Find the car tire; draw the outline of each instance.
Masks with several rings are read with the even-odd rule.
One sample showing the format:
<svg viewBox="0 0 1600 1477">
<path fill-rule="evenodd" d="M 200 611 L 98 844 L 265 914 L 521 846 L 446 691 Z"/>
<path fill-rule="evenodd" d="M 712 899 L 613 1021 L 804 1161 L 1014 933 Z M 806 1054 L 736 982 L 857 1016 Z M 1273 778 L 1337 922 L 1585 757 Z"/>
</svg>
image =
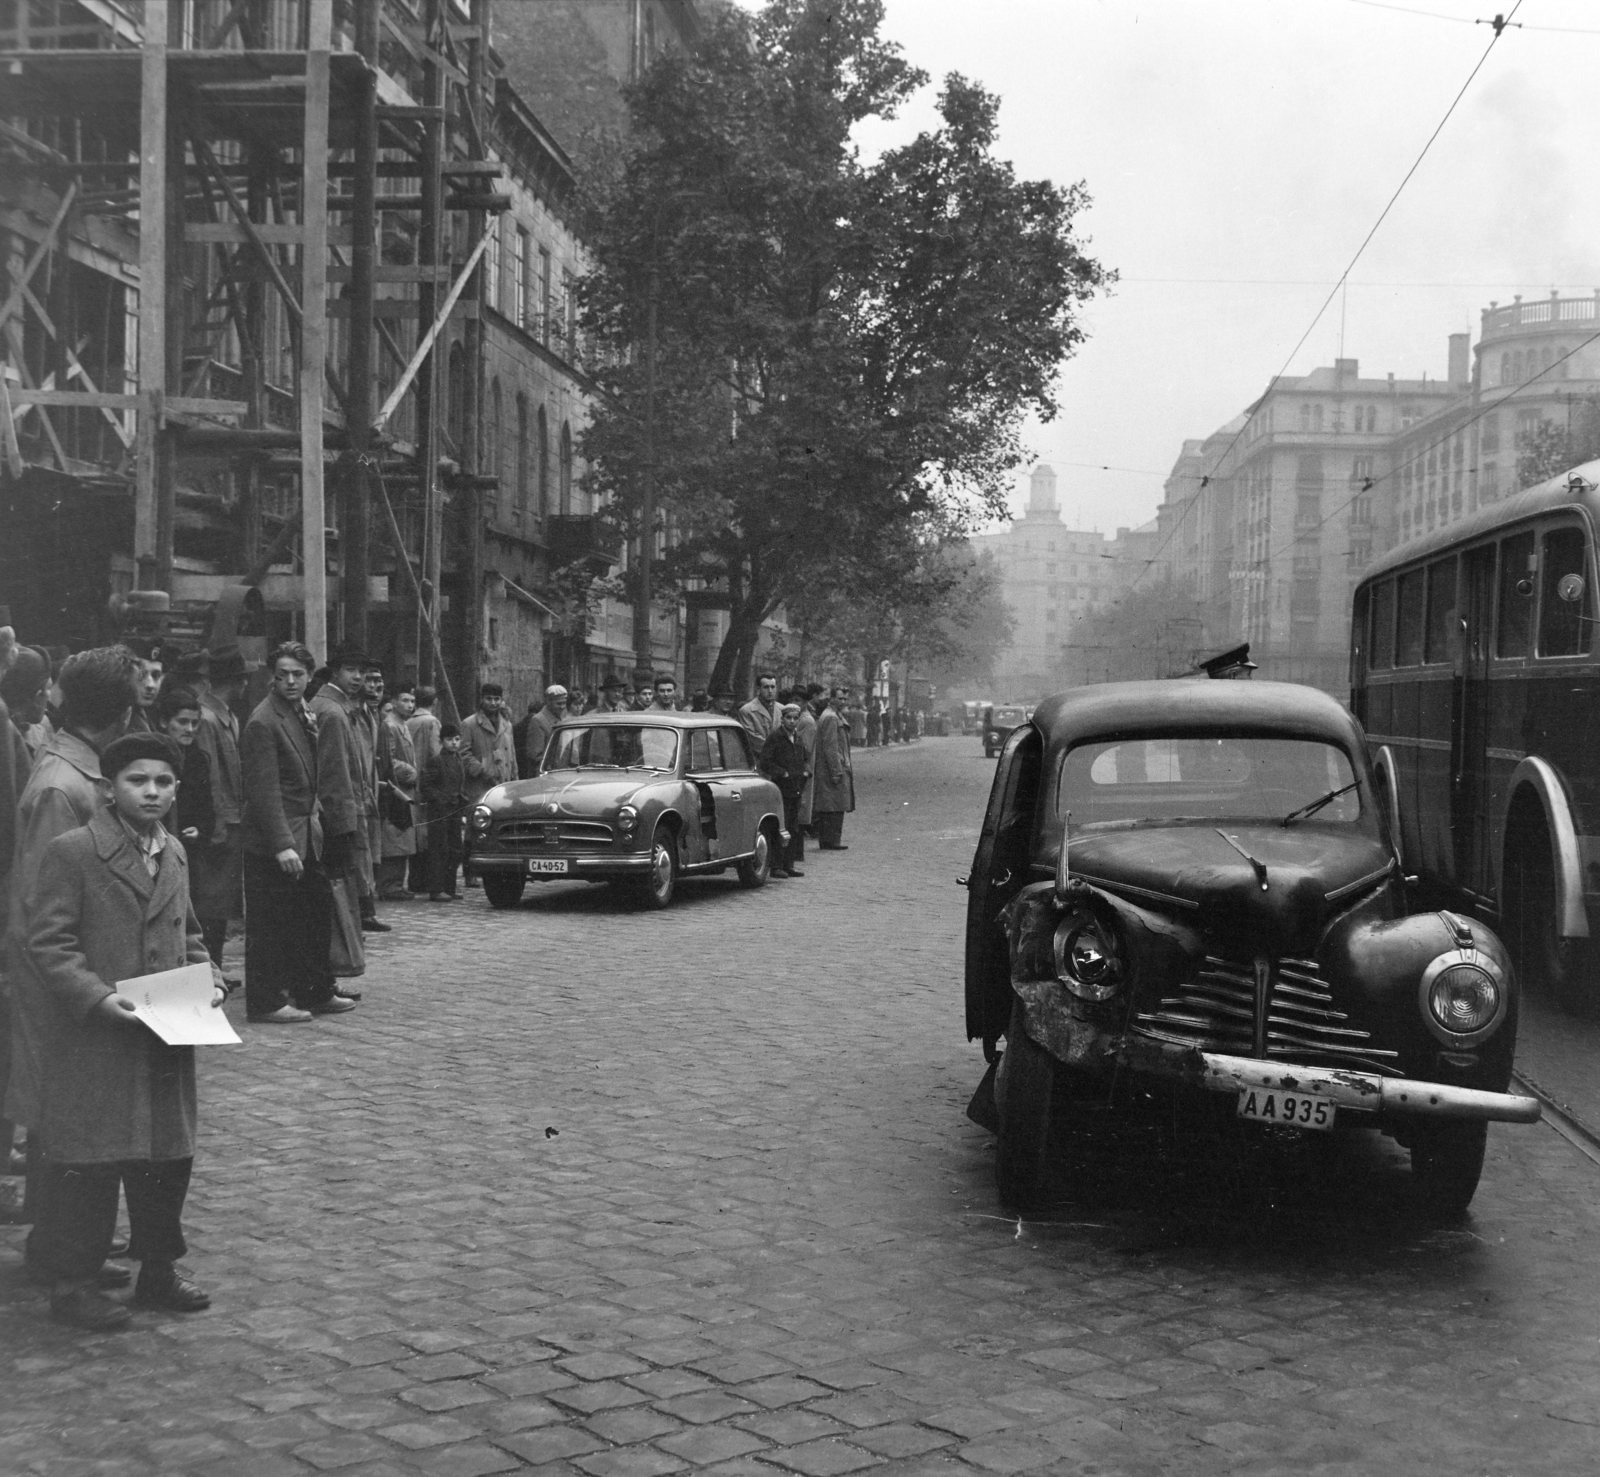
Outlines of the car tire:
<svg viewBox="0 0 1600 1477">
<path fill-rule="evenodd" d="M 678 863 L 676 839 L 671 830 L 664 826 L 657 829 L 652 838 L 649 869 L 638 882 L 636 897 L 641 906 L 650 910 L 662 910 L 670 906 L 675 895 L 678 876 Z"/>
<path fill-rule="evenodd" d="M 996 1073 L 994 1093 L 999 1122 L 996 1156 L 996 1183 L 1002 1205 L 1013 1210 L 1027 1210 L 1041 1203 L 1049 1157 L 1050 1122 L 1056 1075 L 1055 1060 L 1025 1033 L 1022 1002 L 1014 999 L 1004 1050 Z"/>
<path fill-rule="evenodd" d="M 1456 1221 L 1466 1213 L 1480 1180 L 1486 1151 L 1487 1121 L 1441 1123 L 1416 1130 L 1410 1149 L 1414 1194 L 1420 1211 L 1431 1220 Z"/>
<path fill-rule="evenodd" d="M 480 877 L 487 898 L 493 908 L 501 910 L 513 908 L 518 904 L 524 894 L 525 880 L 524 876 L 497 872 L 485 872 Z"/>
<path fill-rule="evenodd" d="M 741 886 L 748 889 L 760 888 L 766 884 L 771 874 L 772 858 L 772 843 L 767 829 L 763 827 L 756 833 L 754 854 L 738 863 L 737 868 L 738 879 Z"/>
</svg>

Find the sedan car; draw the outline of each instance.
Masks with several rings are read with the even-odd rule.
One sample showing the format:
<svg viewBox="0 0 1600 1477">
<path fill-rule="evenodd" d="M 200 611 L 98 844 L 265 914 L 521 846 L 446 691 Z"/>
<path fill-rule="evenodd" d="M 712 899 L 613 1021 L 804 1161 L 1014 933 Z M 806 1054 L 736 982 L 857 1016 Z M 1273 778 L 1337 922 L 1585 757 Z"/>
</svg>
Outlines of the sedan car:
<svg viewBox="0 0 1600 1477">
<path fill-rule="evenodd" d="M 1029 720 L 1032 711 L 1018 704 L 1007 704 L 985 709 L 982 721 L 981 736 L 986 759 L 994 757 L 1010 734 Z"/>
<path fill-rule="evenodd" d="M 610 880 L 628 885 L 643 905 L 663 909 L 671 903 L 680 876 L 722 873 L 733 866 L 745 887 L 762 887 L 788 841 L 780 792 L 772 781 L 756 772 L 753 740 L 735 720 L 714 714 L 648 710 L 613 714 L 592 713 L 560 722 L 551 734 L 538 776 L 497 786 L 485 794 L 470 816 L 468 865 L 481 878 L 490 903 L 498 909 L 516 905 L 528 880 Z"/>
<path fill-rule="evenodd" d="M 1536 1122 L 1538 1100 L 1509 1093 L 1519 994 L 1505 947 L 1481 921 L 1444 911 L 1412 912 L 1360 727 L 1334 700 L 1311 688 L 1275 683 L 1185 680 L 1088 686 L 1048 700 L 1004 744 L 969 883 L 965 995 L 968 1039 L 981 1039 L 991 1066 L 968 1112 L 998 1133 L 997 1176 L 1002 1200 L 1023 1207 L 1039 1198 L 1050 1156 L 1051 1118 L 1088 1099 L 1117 1107 L 1134 1088 L 1167 1093 L 1199 1112 L 1208 1094 L 1230 1102 L 1245 1123 L 1308 1133 L 1376 1125 L 1410 1150 L 1414 1187 L 1430 1213 L 1464 1213 L 1482 1173 L 1488 1121 Z"/>
</svg>

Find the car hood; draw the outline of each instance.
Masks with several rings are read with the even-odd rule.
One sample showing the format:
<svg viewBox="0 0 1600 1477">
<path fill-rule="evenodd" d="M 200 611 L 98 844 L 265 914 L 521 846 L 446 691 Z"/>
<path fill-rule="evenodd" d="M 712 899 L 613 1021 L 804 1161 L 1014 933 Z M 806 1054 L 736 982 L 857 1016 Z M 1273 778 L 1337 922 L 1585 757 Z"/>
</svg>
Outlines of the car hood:
<svg viewBox="0 0 1600 1477">
<path fill-rule="evenodd" d="M 635 802 L 640 792 L 668 777 L 656 772 L 633 771 L 574 771 L 566 770 L 507 784 L 490 793 L 487 802 L 495 815 L 590 815 Z"/>
<path fill-rule="evenodd" d="M 1367 889 L 1344 890 L 1367 879 L 1375 886 L 1387 873 L 1392 859 L 1378 838 L 1330 828 L 1224 824 L 1172 826 L 1074 836 L 1069 855 L 1071 872 L 1089 881 L 1140 890 L 1138 901 L 1159 905 L 1164 898 L 1214 936 L 1278 954 L 1313 950 L 1328 920 Z M 1224 832 L 1266 870 L 1265 889 L 1257 868 L 1219 832 Z"/>
</svg>

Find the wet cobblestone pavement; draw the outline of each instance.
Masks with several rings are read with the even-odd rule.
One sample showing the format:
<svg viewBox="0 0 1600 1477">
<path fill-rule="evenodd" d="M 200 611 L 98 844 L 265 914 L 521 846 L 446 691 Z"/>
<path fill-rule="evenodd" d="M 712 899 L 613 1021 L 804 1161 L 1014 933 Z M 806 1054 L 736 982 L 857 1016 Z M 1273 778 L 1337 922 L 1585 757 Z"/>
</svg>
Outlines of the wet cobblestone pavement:
<svg viewBox="0 0 1600 1477">
<path fill-rule="evenodd" d="M 246 1046 L 202 1053 L 202 1143 L 188 1217 L 191 1273 L 215 1295 L 214 1310 L 188 1319 L 139 1311 L 129 1331 L 90 1337 L 53 1325 L 21 1266 L 21 1229 L 0 1230 L 0 1473 L 481 1475 L 526 1470 L 622 1477 L 693 1471 L 825 1477 L 848 1473 L 1511 1474 L 1590 1472 L 1600 1459 L 1599 1170 L 1547 1127 L 1493 1129 L 1486 1177 L 1468 1222 L 1440 1231 L 1406 1218 L 1404 1156 L 1377 1136 L 1295 1142 L 1175 1128 L 1158 1114 L 1076 1134 L 1062 1164 L 1059 1208 L 1041 1221 L 1002 1217 L 993 1195 L 991 1138 L 962 1116 L 982 1059 L 962 1038 L 960 959 L 966 872 L 991 771 L 969 738 L 861 755 L 849 852 L 808 856 L 807 878 L 748 893 L 721 879 L 686 885 L 667 914 L 631 913 L 606 889 L 566 883 L 533 890 L 516 912 L 411 903 L 388 908 L 357 1013 L 289 1029 L 241 1026 Z"/>
</svg>

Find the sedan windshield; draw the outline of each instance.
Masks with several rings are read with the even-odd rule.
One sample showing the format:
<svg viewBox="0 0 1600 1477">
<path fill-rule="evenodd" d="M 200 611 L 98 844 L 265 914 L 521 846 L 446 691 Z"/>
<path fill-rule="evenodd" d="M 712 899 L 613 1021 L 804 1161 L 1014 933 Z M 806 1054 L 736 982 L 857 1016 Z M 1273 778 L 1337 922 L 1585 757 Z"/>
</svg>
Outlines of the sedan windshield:
<svg viewBox="0 0 1600 1477">
<path fill-rule="evenodd" d="M 1371 812 L 1362 802 L 1362 788 L 1345 753 L 1334 745 L 1315 740 L 1227 736 L 1188 736 L 1127 739 L 1078 745 L 1067 753 L 1058 775 L 1053 811 L 1057 831 L 1070 811 L 1073 834 L 1150 825 L 1229 822 L 1299 826 L 1354 825 Z"/>
<path fill-rule="evenodd" d="M 642 768 L 661 771 L 673 770 L 677 762 L 678 733 L 671 728 L 639 725 L 597 725 L 559 729 L 552 735 L 542 770 Z"/>
</svg>

